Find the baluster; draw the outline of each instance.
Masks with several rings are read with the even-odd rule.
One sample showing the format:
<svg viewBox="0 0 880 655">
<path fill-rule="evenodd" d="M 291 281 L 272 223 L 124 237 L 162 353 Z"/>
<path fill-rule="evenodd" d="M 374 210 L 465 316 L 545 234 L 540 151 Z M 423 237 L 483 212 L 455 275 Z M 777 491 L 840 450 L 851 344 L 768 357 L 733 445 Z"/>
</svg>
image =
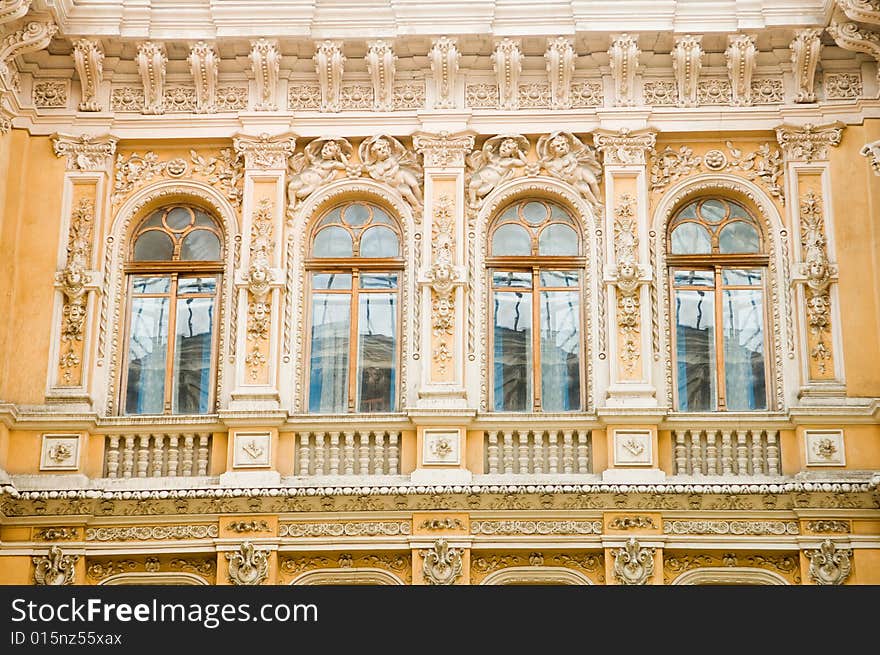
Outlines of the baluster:
<svg viewBox="0 0 880 655">
<path fill-rule="evenodd" d="M 344 437 L 345 441 L 344 446 L 344 469 L 343 473 L 346 475 L 354 475 L 354 438 L 355 434 L 352 430 L 344 433 Z"/>
<path fill-rule="evenodd" d="M 309 433 L 299 433 L 299 470 L 298 472 L 300 476 L 309 476 L 310 470 Z"/>
<path fill-rule="evenodd" d="M 330 460 L 329 465 L 329 475 L 338 475 L 340 467 L 340 450 L 339 443 L 341 438 L 343 438 L 343 433 L 339 432 L 340 433 L 331 434 L 330 437 L 329 456 Z"/>
<path fill-rule="evenodd" d="M 513 469 L 514 457 L 513 452 L 514 448 L 513 443 L 513 432 L 505 432 L 503 436 L 504 441 L 503 454 L 503 466 L 505 474 L 513 474 Z"/>
<path fill-rule="evenodd" d="M 119 453 L 119 435 L 113 435 L 108 437 L 107 442 L 107 452 L 106 456 L 107 462 L 107 476 L 110 478 L 117 478 L 118 476 L 120 451 Z"/>
<path fill-rule="evenodd" d="M 672 432 L 675 436 L 674 454 L 675 466 L 675 474 L 685 474 L 688 472 L 687 461 L 687 455 L 685 441 L 685 433 L 683 432 Z"/>
<path fill-rule="evenodd" d="M 733 471 L 732 462 L 733 464 L 733 451 L 731 443 L 731 432 L 726 430 L 722 432 L 721 462 L 722 468 L 722 475 L 732 475 Z"/>
<path fill-rule="evenodd" d="M 577 431 L 577 473 L 589 473 L 589 462 L 588 449 L 587 434 L 582 431 Z"/>
<path fill-rule="evenodd" d="M 548 471 L 550 474 L 554 474 L 558 473 L 558 454 L 557 447 L 558 435 L 556 431 L 550 431 L 548 435 Z"/>
<path fill-rule="evenodd" d="M 131 478 L 134 464 L 134 435 L 126 435 L 124 438 L 123 463 L 123 478 Z"/>
<path fill-rule="evenodd" d="M 178 476 L 178 463 L 179 451 L 178 446 L 179 436 L 175 434 L 170 434 L 168 437 L 168 451 L 167 474 L 169 476 Z"/>
<path fill-rule="evenodd" d="M 529 472 L 529 454 L 528 441 L 529 431 L 524 431 L 519 433 L 518 464 L 518 472 L 524 474 Z"/>
<path fill-rule="evenodd" d="M 184 440 L 182 470 L 181 472 L 182 476 L 188 477 L 192 475 L 193 459 L 193 444 L 194 434 L 184 434 Z"/>
<path fill-rule="evenodd" d="M 208 475 L 209 453 L 208 443 L 209 439 L 209 434 L 200 434 L 198 444 L 197 475 L 202 476 Z"/>
<path fill-rule="evenodd" d="M 150 435 L 138 435 L 138 449 L 136 455 L 136 459 L 137 477 L 142 478 L 147 477 L 147 473 L 149 462 L 149 443 Z"/>
<path fill-rule="evenodd" d="M 573 473 L 573 468 L 574 464 L 573 457 L 572 430 L 565 430 L 563 433 L 563 473 L 568 474 Z"/>
<path fill-rule="evenodd" d="M 327 475 L 326 464 L 326 443 L 326 434 L 322 432 L 320 433 L 310 433 L 314 439 L 313 443 L 315 460 L 315 475 Z M 331 474 L 335 474 L 332 463 L 333 459 L 333 449 L 331 445 L 330 453 L 331 469 Z M 336 466 L 338 471 L 338 447 L 337 450 L 337 459 Z M 333 438 L 331 437 L 331 444 Z"/>
<path fill-rule="evenodd" d="M 532 472 L 539 474 L 544 472 L 544 431 L 533 432 L 532 451 Z"/>
<path fill-rule="evenodd" d="M 745 431 L 737 431 L 736 435 L 737 437 L 736 455 L 737 459 L 737 475 L 748 475 L 748 469 L 747 465 L 748 461 L 747 455 L 746 436 Z"/>
<path fill-rule="evenodd" d="M 706 466 L 706 475 L 717 475 L 717 463 L 718 451 L 717 444 L 718 432 L 714 430 L 710 431 L 707 431 Z"/>
<path fill-rule="evenodd" d="M 392 432 L 389 436 L 388 471 L 389 475 L 397 475 L 399 472 L 399 445 L 398 447 L 400 433 Z"/>
<path fill-rule="evenodd" d="M 488 442 L 487 454 L 488 458 L 488 474 L 497 474 L 499 466 L 499 456 L 498 435 L 501 433 L 495 433 L 487 432 Z"/>
<path fill-rule="evenodd" d="M 359 445 L 358 454 L 359 468 L 358 473 L 361 475 L 368 475 L 370 472 L 370 445 L 369 440 L 370 434 L 367 432 L 362 432 L 359 436 Z"/>
<path fill-rule="evenodd" d="M 762 439 L 760 431 L 750 431 L 751 439 L 752 463 L 752 475 L 764 475 L 764 457 Z"/>
<path fill-rule="evenodd" d="M 692 474 L 699 475 L 703 473 L 702 458 L 701 438 L 703 431 L 701 430 L 691 431 L 691 449 L 690 456 L 691 460 Z"/>
<path fill-rule="evenodd" d="M 163 473 L 163 457 L 164 435 L 160 434 L 153 434 L 153 441 L 152 466 L 151 476 L 155 477 L 161 477 Z"/>
<path fill-rule="evenodd" d="M 375 432 L 373 435 L 374 442 L 373 447 L 373 452 L 372 473 L 376 475 L 380 475 L 385 473 L 385 432 Z"/>
<path fill-rule="evenodd" d="M 768 475 L 779 475 L 780 471 L 780 455 L 778 441 L 778 431 L 767 431 L 767 461 Z"/>
</svg>

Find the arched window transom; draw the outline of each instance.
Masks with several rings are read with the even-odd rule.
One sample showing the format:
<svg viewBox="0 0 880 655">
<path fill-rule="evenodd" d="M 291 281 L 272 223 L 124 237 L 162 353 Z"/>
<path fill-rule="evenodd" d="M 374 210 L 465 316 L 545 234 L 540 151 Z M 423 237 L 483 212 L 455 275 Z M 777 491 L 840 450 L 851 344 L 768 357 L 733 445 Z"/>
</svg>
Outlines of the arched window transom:
<svg viewBox="0 0 880 655">
<path fill-rule="evenodd" d="M 760 227 L 753 215 L 740 204 L 727 198 L 709 197 L 691 201 L 676 212 L 669 226 L 668 261 L 673 303 L 675 355 L 676 403 L 680 411 L 746 411 L 767 409 L 767 360 L 766 353 L 767 317 L 765 298 L 768 258 L 764 253 Z"/>
</svg>

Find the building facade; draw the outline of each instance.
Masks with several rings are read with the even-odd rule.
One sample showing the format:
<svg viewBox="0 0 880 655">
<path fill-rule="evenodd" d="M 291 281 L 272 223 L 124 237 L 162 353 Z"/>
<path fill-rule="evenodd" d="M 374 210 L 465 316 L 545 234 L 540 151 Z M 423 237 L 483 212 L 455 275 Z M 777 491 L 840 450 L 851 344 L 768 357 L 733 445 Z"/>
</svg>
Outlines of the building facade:
<svg viewBox="0 0 880 655">
<path fill-rule="evenodd" d="M 370 0 L 358 8 L 286 1 L 245 8 L 194 0 L 168 8 L 124 0 L 97 6 L 83 0 L 8 0 L 0 13 L 0 315 L 0 582 L 11 584 L 701 584 L 880 584 L 880 3 L 870 0 L 735 3 L 721 15 L 713 2 L 521 3 L 481 0 L 452 8 Z"/>
</svg>

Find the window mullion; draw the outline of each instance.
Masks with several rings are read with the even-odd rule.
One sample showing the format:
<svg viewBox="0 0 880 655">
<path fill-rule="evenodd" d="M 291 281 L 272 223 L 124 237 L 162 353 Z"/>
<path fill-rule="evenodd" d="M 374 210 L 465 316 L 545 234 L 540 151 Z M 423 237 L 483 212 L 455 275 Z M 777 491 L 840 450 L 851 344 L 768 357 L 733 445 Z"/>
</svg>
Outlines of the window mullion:
<svg viewBox="0 0 880 655">
<path fill-rule="evenodd" d="M 174 369 L 175 336 L 176 332 L 177 302 L 178 273 L 171 273 L 171 282 L 169 298 L 168 335 L 166 354 L 165 387 L 164 413 L 169 414 L 173 413 L 173 391 Z"/>
<path fill-rule="evenodd" d="M 715 332 L 716 354 L 716 376 L 718 411 L 726 410 L 726 392 L 724 368 L 724 336 L 723 313 L 723 305 L 722 268 L 716 265 L 714 273 L 715 275 L 715 318 L 716 328 Z"/>
<path fill-rule="evenodd" d="M 540 272 L 538 267 L 533 267 L 532 272 L 532 338 L 533 360 L 533 398 L 535 411 L 541 411 L 542 403 L 542 378 L 541 374 L 540 325 L 540 293 L 539 288 Z"/>
<path fill-rule="evenodd" d="M 359 354 L 358 342 L 359 296 L 359 273 L 358 269 L 353 269 L 351 283 L 351 298 L 349 348 L 348 405 L 348 411 L 352 412 L 356 411 L 357 372 L 357 365 Z"/>
</svg>

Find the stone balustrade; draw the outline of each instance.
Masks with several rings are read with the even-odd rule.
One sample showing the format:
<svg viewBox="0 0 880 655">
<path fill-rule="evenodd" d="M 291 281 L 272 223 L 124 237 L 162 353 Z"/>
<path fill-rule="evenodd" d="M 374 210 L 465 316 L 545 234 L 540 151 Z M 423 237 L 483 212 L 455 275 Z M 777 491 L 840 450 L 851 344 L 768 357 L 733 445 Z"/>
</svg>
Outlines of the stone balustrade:
<svg viewBox="0 0 880 655">
<path fill-rule="evenodd" d="M 398 475 L 400 471 L 400 448 L 401 436 L 399 432 L 378 430 L 372 431 L 308 432 L 296 433 L 295 475 L 305 477 L 311 476 L 366 475 Z"/>
<path fill-rule="evenodd" d="M 188 477 L 208 475 L 212 438 L 211 433 L 155 434 L 140 434 L 108 435 L 105 442 L 104 463 L 104 475 L 108 478 L 144 478 L 181 476 Z"/>
<path fill-rule="evenodd" d="M 540 431 L 527 430 L 517 431 L 488 431 L 484 433 L 485 445 L 485 473 L 492 474 L 587 474 L 592 472 L 592 448 L 590 431 L 581 431 L 568 429 L 560 430 L 553 429 Z"/>
<path fill-rule="evenodd" d="M 673 448 L 673 473 L 679 475 L 730 476 L 777 476 L 781 475 L 779 431 L 773 430 L 739 429 L 680 429 L 672 432 Z"/>
</svg>

